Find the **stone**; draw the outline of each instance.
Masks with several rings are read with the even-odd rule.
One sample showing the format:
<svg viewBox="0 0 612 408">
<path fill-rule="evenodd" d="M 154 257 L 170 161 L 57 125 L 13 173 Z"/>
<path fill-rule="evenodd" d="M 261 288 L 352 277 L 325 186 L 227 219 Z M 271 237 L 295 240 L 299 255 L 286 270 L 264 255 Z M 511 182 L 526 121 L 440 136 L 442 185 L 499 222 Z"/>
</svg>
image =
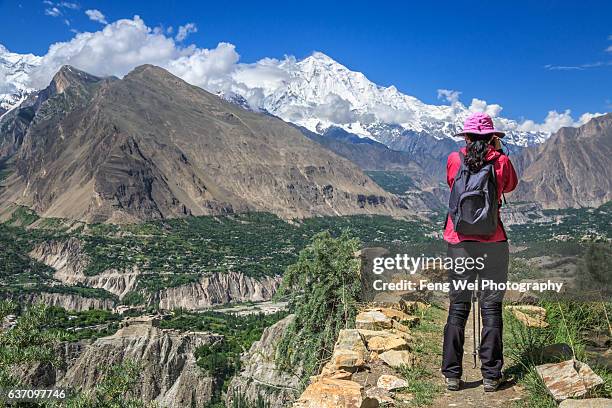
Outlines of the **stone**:
<svg viewBox="0 0 612 408">
<path fill-rule="evenodd" d="M 560 403 L 559 408 L 608 408 L 612 407 L 612 399 L 604 398 L 593 398 L 591 399 L 582 399 L 578 400 L 574 399 L 566 399 Z"/>
<path fill-rule="evenodd" d="M 355 324 L 357 329 L 378 330 L 384 329 L 388 329 L 392 327 L 392 319 L 391 319 L 378 310 L 371 310 L 367 311 L 361 312 L 356 316 Z"/>
<path fill-rule="evenodd" d="M 339 333 L 334 348 L 337 349 L 342 349 L 351 350 L 363 354 L 367 351 L 364 342 L 363 338 L 359 332 L 359 330 L 353 329 L 343 329 L 339 331 Z"/>
<path fill-rule="evenodd" d="M 603 379 L 593 372 L 587 364 L 574 360 L 569 360 L 562 362 L 545 364 L 537 366 L 536 370 L 550 393 L 556 401 L 560 401 L 574 397 L 579 397 L 586 394 L 588 390 L 603 383 Z"/>
<path fill-rule="evenodd" d="M 389 405 L 395 402 L 394 401 L 389 391 L 385 389 L 378 387 L 372 387 L 365 392 L 367 397 L 376 399 L 380 404 L 385 405 Z"/>
<path fill-rule="evenodd" d="M 408 385 L 407 381 L 398 377 L 391 375 L 381 375 L 377 381 L 377 387 L 384 389 L 388 391 L 392 391 L 398 389 L 407 387 Z"/>
<path fill-rule="evenodd" d="M 379 355 L 380 359 L 390 366 L 394 368 L 398 368 L 404 365 L 410 367 L 414 366 L 415 358 L 409 351 L 403 350 L 400 351 L 396 350 L 391 350 L 383 353 Z"/>
<path fill-rule="evenodd" d="M 562 343 L 556 343 L 544 347 L 536 351 L 536 356 L 543 361 L 565 361 L 573 357 L 573 353 L 572 348 L 568 344 Z"/>
<path fill-rule="evenodd" d="M 360 334 L 366 343 L 370 338 L 378 336 L 385 336 L 390 335 L 390 332 L 389 332 L 385 330 L 376 330 L 362 329 L 358 329 L 359 334 Z"/>
<path fill-rule="evenodd" d="M 293 408 L 363 408 L 363 398 L 361 392 L 362 386 L 354 381 L 343 380 L 328 378 L 323 378 L 307 387 L 297 401 L 293 404 Z"/>
<path fill-rule="evenodd" d="M 374 310 L 378 310 L 382 313 L 387 317 L 394 320 L 401 321 L 406 320 L 410 318 L 410 316 L 402 311 L 397 309 L 381 307 Z"/>
<path fill-rule="evenodd" d="M 410 330 L 409 327 L 401 323 L 394 320 L 393 322 L 392 320 L 392 327 L 396 330 L 404 333 L 409 334 Z"/>
<path fill-rule="evenodd" d="M 544 328 L 548 327 L 550 325 L 545 321 L 546 317 L 546 309 L 538 306 L 528 305 L 514 305 L 505 307 L 510 310 L 514 316 L 527 327 Z"/>
<path fill-rule="evenodd" d="M 353 350 L 339 349 L 335 349 L 332 355 L 330 362 L 334 370 L 338 370 L 355 371 L 365 365 L 365 358 L 363 353 L 360 353 Z"/>
<path fill-rule="evenodd" d="M 339 333 L 330 362 L 330 370 L 333 371 L 343 369 L 347 371 L 355 371 L 365 365 L 365 361 L 367 350 L 362 337 L 358 330 L 354 329 L 342 329 Z"/>
<path fill-rule="evenodd" d="M 367 346 L 369 350 L 379 352 L 383 352 L 391 350 L 408 350 L 409 348 L 408 343 L 402 338 L 398 336 L 378 336 L 370 338 L 368 341 Z"/>
</svg>

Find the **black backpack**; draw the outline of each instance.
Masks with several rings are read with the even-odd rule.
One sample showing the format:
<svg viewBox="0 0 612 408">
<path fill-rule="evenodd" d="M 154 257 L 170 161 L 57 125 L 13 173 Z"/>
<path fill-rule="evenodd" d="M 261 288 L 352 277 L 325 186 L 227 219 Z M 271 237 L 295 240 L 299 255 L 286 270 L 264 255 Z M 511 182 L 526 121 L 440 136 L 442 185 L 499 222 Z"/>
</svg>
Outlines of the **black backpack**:
<svg viewBox="0 0 612 408">
<path fill-rule="evenodd" d="M 498 214 L 499 204 L 497 194 L 496 176 L 493 164 L 494 161 L 486 162 L 480 170 L 474 173 L 465 165 L 463 152 L 459 152 L 461 165 L 455 176 L 454 183 L 450 193 L 449 204 L 449 214 L 456 232 L 467 235 L 491 235 L 496 231 L 498 224 Z"/>
</svg>

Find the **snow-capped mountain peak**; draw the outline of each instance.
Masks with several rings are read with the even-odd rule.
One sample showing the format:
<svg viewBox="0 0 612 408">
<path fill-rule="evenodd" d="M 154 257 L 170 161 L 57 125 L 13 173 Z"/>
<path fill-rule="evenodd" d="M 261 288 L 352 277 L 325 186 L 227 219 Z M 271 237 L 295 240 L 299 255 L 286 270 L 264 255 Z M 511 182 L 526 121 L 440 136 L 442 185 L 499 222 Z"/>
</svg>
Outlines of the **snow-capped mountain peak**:
<svg viewBox="0 0 612 408">
<path fill-rule="evenodd" d="M 233 72 L 215 83 L 217 88 L 209 90 L 243 107 L 258 111 L 265 111 L 315 132 L 323 134 L 330 128 L 338 127 L 357 135 L 374 139 L 391 146 L 393 141 L 410 136 L 426 134 L 437 139 L 450 138 L 461 128 L 463 120 L 470 112 L 469 108 L 457 101 L 449 105 L 437 105 L 427 104 L 415 97 L 402 93 L 394 86 L 382 87 L 369 80 L 363 73 L 351 70 L 322 52 L 316 52 L 300 61 L 290 56 L 281 60 L 265 59 L 255 64 L 236 64 Z M 42 64 L 43 58 L 34 55 L 13 53 L 0 44 L 0 115 L 15 106 L 34 90 L 30 85 L 30 74 Z M 542 142 L 548 137 L 547 133 L 520 132 L 518 122 L 501 117 L 494 117 L 496 125 L 508 133 L 506 140 L 511 144 L 526 146 Z"/>
<path fill-rule="evenodd" d="M 31 54 L 20 54 L 11 52 L 5 48 L 1 43 L 0 46 L 0 115 L 15 106 L 29 94 L 35 90 L 29 86 L 29 74 L 33 68 L 40 65 L 42 58 Z"/>
<path fill-rule="evenodd" d="M 277 62 L 276 68 L 284 73 L 284 80 L 275 82 L 267 81 L 257 88 L 252 82 L 246 87 L 236 91 L 248 100 L 252 101 L 251 89 L 258 88 L 264 95 L 253 108 L 267 111 L 285 120 L 305 127 L 314 132 L 321 133 L 332 127 L 338 127 L 363 137 L 369 137 L 388 144 L 389 138 L 399 137 L 403 134 L 428 134 L 438 139 L 451 137 L 460 130 L 464 119 L 469 115 L 470 110 L 460 102 L 455 102 L 450 105 L 433 105 L 427 104 L 412 96 L 402 93 L 394 86 L 384 87 L 376 85 L 360 72 L 352 71 L 325 54 L 320 52 L 316 52 L 300 61 L 290 58 Z M 498 117 L 494 119 L 497 125 L 508 132 L 507 141 L 511 144 L 523 146 L 532 145 L 544 141 L 549 135 L 545 133 L 520 132 L 518 122 L 506 118 Z M 235 77 L 240 82 L 240 73 Z"/>
</svg>

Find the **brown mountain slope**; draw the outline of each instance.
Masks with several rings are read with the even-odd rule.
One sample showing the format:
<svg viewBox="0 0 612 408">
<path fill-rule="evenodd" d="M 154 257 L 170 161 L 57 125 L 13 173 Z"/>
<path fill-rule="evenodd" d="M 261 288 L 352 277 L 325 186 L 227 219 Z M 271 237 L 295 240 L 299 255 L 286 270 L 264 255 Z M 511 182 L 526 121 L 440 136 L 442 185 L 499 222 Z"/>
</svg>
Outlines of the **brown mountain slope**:
<svg viewBox="0 0 612 408">
<path fill-rule="evenodd" d="M 88 221 L 124 222 L 191 215 L 219 214 L 244 211 L 269 211 L 286 218 L 326 215 L 368 214 L 408 215 L 407 211 L 396 197 L 385 192 L 350 162 L 330 152 L 301 134 L 298 130 L 275 118 L 241 109 L 199 88 L 190 85 L 160 68 L 147 65 L 137 68 L 122 79 L 99 79 L 70 67 L 64 67 L 38 99 L 24 105 L 32 117 L 26 124 L 18 111 L 0 124 L 0 144 L 5 152 L 13 152 L 14 173 L 5 180 L 0 195 L 0 206 L 15 203 L 31 207 L 44 216 L 63 217 Z"/>
<path fill-rule="evenodd" d="M 544 208 L 566 208 L 571 207 L 598 206 L 612 199 L 612 112 L 595 118 L 579 128 L 562 128 L 540 147 L 525 150 L 516 164 L 520 174 L 520 183 L 512 198 L 523 201 L 535 201 L 541 203 Z"/>
</svg>

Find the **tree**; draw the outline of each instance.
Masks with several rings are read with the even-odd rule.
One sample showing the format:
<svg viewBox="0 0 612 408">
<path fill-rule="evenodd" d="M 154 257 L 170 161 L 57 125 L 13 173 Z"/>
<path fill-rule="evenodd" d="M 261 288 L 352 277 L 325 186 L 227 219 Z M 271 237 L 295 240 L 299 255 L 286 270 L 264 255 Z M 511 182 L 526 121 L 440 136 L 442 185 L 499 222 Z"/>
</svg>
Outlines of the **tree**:
<svg viewBox="0 0 612 408">
<path fill-rule="evenodd" d="M 279 294 L 289 296 L 289 307 L 295 318 L 284 333 L 277 350 L 277 363 L 280 368 L 289 371 L 302 371 L 301 376 L 304 385 L 309 376 L 316 374 L 320 369 L 323 361 L 330 356 L 339 331 L 343 328 L 350 328 L 354 321 L 361 292 L 360 275 L 360 261 L 354 255 L 360 246 L 358 239 L 351 238 L 346 231 L 338 238 L 334 238 L 327 231 L 315 235 L 308 246 L 300 252 L 297 262 L 287 268 Z"/>
<path fill-rule="evenodd" d="M 44 329 L 44 324 L 49 316 L 49 308 L 41 304 L 36 304 L 28 307 L 17 319 L 14 326 L 0 331 L 0 387 L 7 388 L 19 385 L 19 380 L 12 374 L 13 370 L 21 366 L 34 363 L 45 363 L 58 364 L 59 362 L 54 352 L 56 345 L 61 341 L 63 336 L 60 331 L 52 331 Z M 0 324 L 10 315 L 15 315 L 20 307 L 13 301 L 0 301 Z"/>
</svg>

